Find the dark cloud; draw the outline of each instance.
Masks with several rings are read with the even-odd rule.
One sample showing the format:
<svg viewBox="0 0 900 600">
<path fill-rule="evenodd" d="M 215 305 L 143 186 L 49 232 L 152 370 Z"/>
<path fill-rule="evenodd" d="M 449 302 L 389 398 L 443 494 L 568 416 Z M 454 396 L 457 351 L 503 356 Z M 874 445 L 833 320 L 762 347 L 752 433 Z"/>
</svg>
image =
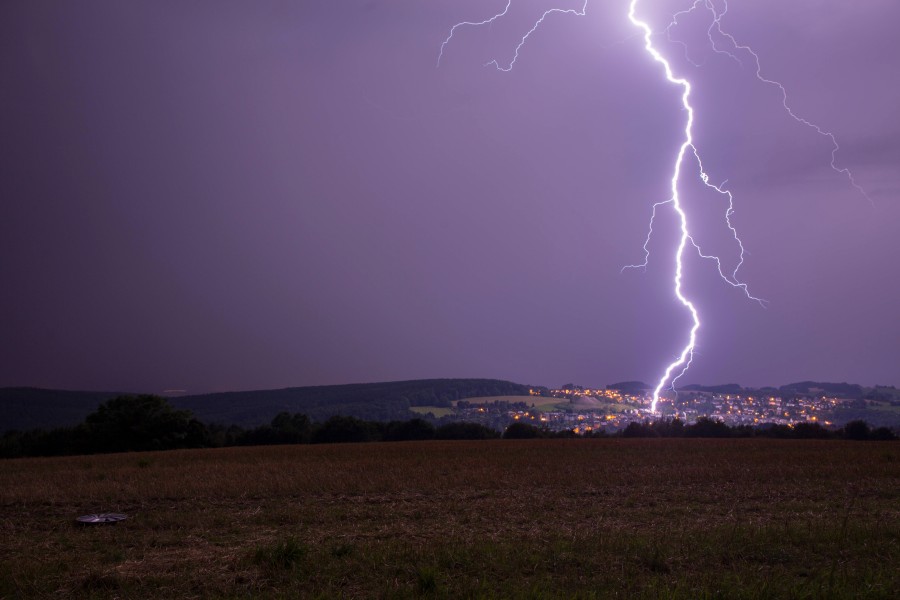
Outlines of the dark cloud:
<svg viewBox="0 0 900 600">
<path fill-rule="evenodd" d="M 557 16 L 532 37 L 511 74 L 481 67 L 490 57 L 510 58 L 514 44 L 549 2 L 515 2 L 508 19 L 488 29 L 459 31 L 438 70 L 437 51 L 453 22 L 489 17 L 503 2 L 178 2 L 126 3 L 102 1 L 33 3 L 22 0 L 0 7 L 0 233 L 1 385 L 197 391 L 441 376 L 491 376 L 542 384 L 654 378 L 681 346 L 687 321 L 671 295 L 673 220 L 662 210 L 648 270 L 619 273 L 624 264 L 639 262 L 651 204 L 668 196 L 668 172 L 683 124 L 677 89 L 664 83 L 625 19 L 625 2 L 593 2 L 585 18 Z M 830 142 L 784 115 L 777 91 L 755 80 L 751 67 L 714 54 L 699 68 L 677 59 L 676 67 L 695 82 L 698 142 L 713 181 L 728 181 L 737 195 L 735 219 L 748 250 L 743 278 L 772 304 L 765 311 L 716 279 L 707 262 L 689 259 L 687 288 L 704 311 L 693 381 L 764 384 L 811 378 L 897 383 L 900 286 L 896 277 L 898 202 L 898 39 L 890 30 L 900 17 L 897 3 L 793 2 L 733 2 L 724 26 L 758 49 L 766 74 L 785 82 L 794 109 L 836 134 L 843 145 L 837 162 L 854 168 L 876 203 L 872 207 L 829 167 Z M 660 27 L 687 2 L 640 3 Z M 697 222 L 712 222 L 723 206 L 714 199 L 692 204 Z M 708 240 L 734 255 L 717 230 Z"/>
</svg>

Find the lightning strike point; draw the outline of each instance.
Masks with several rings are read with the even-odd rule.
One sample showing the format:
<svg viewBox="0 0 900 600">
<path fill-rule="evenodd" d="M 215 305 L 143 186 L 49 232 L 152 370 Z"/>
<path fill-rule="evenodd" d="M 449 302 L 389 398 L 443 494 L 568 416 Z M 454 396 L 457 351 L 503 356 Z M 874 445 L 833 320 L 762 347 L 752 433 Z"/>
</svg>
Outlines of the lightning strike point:
<svg viewBox="0 0 900 600">
<path fill-rule="evenodd" d="M 699 314 L 695 306 L 684 294 L 682 290 L 684 250 L 691 239 L 687 216 L 681 204 L 678 189 L 682 166 L 685 156 L 689 149 L 696 152 L 693 146 L 693 133 L 694 111 L 690 102 L 691 86 L 688 80 L 676 77 L 669 62 L 665 58 L 655 47 L 652 40 L 653 31 L 646 22 L 637 18 L 636 13 L 638 0 L 632 0 L 629 6 L 628 17 L 631 23 L 643 32 L 644 48 L 654 61 L 662 65 L 667 82 L 682 88 L 681 101 L 687 115 L 684 131 L 684 138 L 675 159 L 671 180 L 671 202 L 680 220 L 681 237 L 675 255 L 674 291 L 678 300 L 689 312 L 693 323 L 689 333 L 689 339 L 677 359 L 668 365 L 654 390 L 650 411 L 656 413 L 660 394 L 667 382 L 673 382 L 682 376 L 691 365 L 698 331 L 701 325 Z M 678 373 L 673 379 L 673 373 L 680 369 Z"/>
</svg>

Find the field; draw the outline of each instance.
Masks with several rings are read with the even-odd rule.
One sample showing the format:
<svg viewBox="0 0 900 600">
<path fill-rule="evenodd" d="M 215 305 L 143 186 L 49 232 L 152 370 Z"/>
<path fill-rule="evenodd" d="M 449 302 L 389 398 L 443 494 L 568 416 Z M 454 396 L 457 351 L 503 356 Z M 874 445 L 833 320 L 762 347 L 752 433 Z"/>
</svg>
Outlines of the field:
<svg viewBox="0 0 900 600">
<path fill-rule="evenodd" d="M 409 407 L 411 411 L 420 415 L 424 415 L 431 414 L 435 417 L 441 417 L 453 414 L 453 409 L 445 407 L 429 406 L 418 406 L 414 407 Z"/>
<path fill-rule="evenodd" d="M 468 398 L 464 400 L 473 405 L 483 404 L 487 405 L 499 402 L 517 403 L 522 402 L 529 406 L 533 406 L 541 412 L 552 412 L 561 410 L 568 411 L 603 411 L 609 413 L 617 413 L 631 407 L 613 402 L 609 402 L 592 397 L 578 396 L 572 399 L 534 396 L 497 396 L 495 397 L 484 397 Z M 427 408 L 425 407 L 413 407 L 414 412 L 418 408 Z M 458 401 L 454 401 L 452 405 L 457 406 Z M 435 416 L 441 416 L 436 413 Z"/>
<path fill-rule="evenodd" d="M 0 597 L 172 598 L 176 597 L 445 598 L 896 598 L 900 579 L 900 444 L 828 441 L 603 439 L 396 443 L 266 447 L 0 461 Z M 75 516 L 102 511 L 126 512 L 131 518 L 115 526 L 76 527 Z"/>
<path fill-rule="evenodd" d="M 569 406 L 570 402 L 566 399 L 553 398 L 536 396 L 521 396 L 505 396 L 483 397 L 466 398 L 465 401 L 473 405 L 477 405 L 481 404 L 488 405 L 499 402 L 520 403 L 524 403 L 528 406 L 535 405 L 535 408 L 543 412 L 551 412 L 559 409 L 558 406 Z M 454 401 L 452 405 L 456 406 L 458 401 Z"/>
</svg>

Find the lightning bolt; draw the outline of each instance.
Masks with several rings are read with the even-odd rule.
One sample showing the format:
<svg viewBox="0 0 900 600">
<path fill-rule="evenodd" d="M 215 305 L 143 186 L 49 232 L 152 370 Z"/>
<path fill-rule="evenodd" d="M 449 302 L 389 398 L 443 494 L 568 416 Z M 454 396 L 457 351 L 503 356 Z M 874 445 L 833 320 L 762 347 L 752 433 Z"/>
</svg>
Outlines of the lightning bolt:
<svg viewBox="0 0 900 600">
<path fill-rule="evenodd" d="M 670 182 L 671 197 L 652 205 L 647 235 L 643 244 L 644 258 L 643 263 L 623 266 L 622 271 L 639 268 L 645 270 L 649 264 L 650 254 L 649 246 L 658 209 L 663 206 L 671 206 L 679 218 L 680 237 L 674 256 L 674 270 L 673 287 L 676 298 L 689 314 L 692 321 L 687 340 L 676 359 L 667 365 L 653 392 L 650 412 L 656 414 L 660 396 L 667 383 L 673 391 L 675 383 L 691 366 L 701 321 L 697 308 L 683 290 L 685 252 L 689 244 L 700 258 L 715 262 L 719 277 L 731 286 L 740 290 L 747 298 L 765 306 L 766 301 L 751 294 L 747 285 L 739 280 L 738 273 L 744 263 L 745 249 L 731 218 L 735 211 L 733 194 L 726 186 L 727 180 L 717 185 L 711 182 L 693 138 L 694 109 L 690 101 L 692 86 L 687 78 L 676 76 L 671 64 L 653 43 L 654 32 L 648 23 L 637 16 L 638 0 L 629 0 L 627 16 L 631 24 L 640 31 L 645 52 L 661 66 L 667 82 L 681 89 L 681 103 L 686 115 L 682 141 L 673 163 Z M 739 259 L 731 273 L 726 273 L 718 256 L 705 253 L 691 234 L 687 214 L 682 205 L 678 189 L 682 176 L 682 168 L 689 155 L 696 161 L 698 177 L 704 186 L 728 201 L 723 220 L 732 234 L 739 251 Z M 723 8 L 720 12 L 712 0 L 694 0 L 690 7 L 675 13 L 665 31 L 668 40 L 683 47 L 686 61 L 698 68 L 704 65 L 691 60 L 687 43 L 673 38 L 672 31 L 678 24 L 679 19 L 701 9 L 711 13 L 711 20 L 706 32 L 711 49 L 717 54 L 723 55 L 744 67 L 738 52 L 752 56 L 756 77 L 760 82 L 775 87 L 780 91 L 783 108 L 791 118 L 830 140 L 832 147 L 830 166 L 836 172 L 846 177 L 851 185 L 865 198 L 872 201 L 847 167 L 838 167 L 836 155 L 840 148 L 833 133 L 797 114 L 790 105 L 786 88 L 780 82 L 763 77 L 760 58 L 752 48 L 742 44 L 731 34 L 724 30 L 722 22 L 728 11 L 728 0 L 722 0 Z M 553 8 L 545 11 L 520 39 L 509 62 L 502 65 L 496 58 L 484 64 L 505 72 L 511 71 L 528 39 L 541 25 L 548 16 L 558 13 L 585 16 L 589 0 L 585 0 L 581 10 Z M 512 2 L 508 0 L 504 10 L 481 22 L 461 22 L 454 25 L 441 45 L 438 57 L 438 66 L 456 30 L 461 27 L 488 25 L 507 14 Z M 725 49 L 716 41 L 716 36 L 730 44 L 732 49 Z"/>
<path fill-rule="evenodd" d="M 683 270 L 683 257 L 686 246 L 690 242 L 695 246 L 690 235 L 687 216 L 681 204 L 678 188 L 682 165 L 689 149 L 697 157 L 697 152 L 693 145 L 693 132 L 694 110 L 690 102 L 691 84 L 687 79 L 676 77 L 669 62 L 665 58 L 654 46 L 652 40 L 652 30 L 646 22 L 637 18 L 636 13 L 638 0 L 631 0 L 628 12 L 628 20 L 643 32 L 644 48 L 653 59 L 662 66 L 668 82 L 678 86 L 682 89 L 681 102 L 687 116 L 684 131 L 684 138 L 675 159 L 670 183 L 672 196 L 669 201 L 679 217 L 681 234 L 675 257 L 674 291 L 678 300 L 690 313 L 692 321 L 688 340 L 677 359 L 668 365 L 654 390 L 650 413 L 655 413 L 661 392 L 666 383 L 671 379 L 671 385 L 687 371 L 691 364 L 696 343 L 697 333 L 701 325 L 700 316 L 695 306 L 682 292 Z M 708 177 L 703 173 L 703 183 L 708 185 Z M 673 373 L 680 369 L 679 373 L 673 378 Z M 654 213 L 659 204 L 654 204 Z M 646 252 L 647 246 L 646 242 L 644 246 Z"/>
<path fill-rule="evenodd" d="M 453 25 L 447 37 L 441 45 L 437 60 L 437 65 L 439 68 L 445 48 L 450 42 L 458 28 L 466 26 L 481 26 L 491 24 L 496 20 L 506 15 L 511 5 L 512 0 L 508 0 L 506 6 L 502 11 L 487 19 L 479 22 L 461 22 Z"/>
</svg>

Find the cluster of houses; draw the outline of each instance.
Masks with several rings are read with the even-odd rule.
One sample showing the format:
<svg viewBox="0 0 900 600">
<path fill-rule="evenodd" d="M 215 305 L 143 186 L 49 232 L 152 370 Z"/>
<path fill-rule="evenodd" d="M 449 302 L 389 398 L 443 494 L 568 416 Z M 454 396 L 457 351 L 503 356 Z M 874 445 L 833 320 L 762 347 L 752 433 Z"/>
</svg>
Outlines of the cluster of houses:
<svg viewBox="0 0 900 600">
<path fill-rule="evenodd" d="M 476 422 L 501 430 L 513 422 L 525 422 L 554 431 L 572 430 L 580 434 L 595 432 L 615 433 L 627 427 L 629 423 L 662 417 L 679 419 L 689 425 L 702 418 L 712 418 L 730 426 L 770 424 L 792 425 L 803 422 L 818 423 L 826 427 L 832 426 L 832 414 L 835 408 L 851 400 L 823 396 L 785 398 L 774 396 L 762 396 L 690 392 L 664 398 L 658 404 L 658 414 L 650 414 L 651 396 L 647 393 L 626 393 L 620 390 L 576 388 L 567 387 L 563 389 L 532 391 L 533 403 L 491 402 L 484 398 L 482 403 L 464 402 L 443 419 Z M 541 396 L 544 402 L 538 401 L 537 396 Z"/>
</svg>

